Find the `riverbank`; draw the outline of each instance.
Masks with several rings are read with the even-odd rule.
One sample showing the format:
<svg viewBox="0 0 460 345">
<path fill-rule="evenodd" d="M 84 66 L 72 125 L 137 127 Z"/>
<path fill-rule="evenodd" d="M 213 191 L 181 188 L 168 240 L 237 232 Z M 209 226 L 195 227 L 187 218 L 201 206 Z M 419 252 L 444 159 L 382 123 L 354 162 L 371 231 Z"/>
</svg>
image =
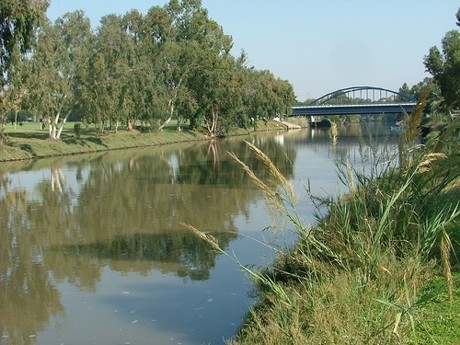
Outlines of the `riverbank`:
<svg viewBox="0 0 460 345">
<path fill-rule="evenodd" d="M 46 129 L 40 129 L 40 123 L 26 123 L 20 126 L 10 124 L 6 125 L 4 142 L 0 146 L 0 162 L 35 159 L 66 155 L 72 155 L 113 150 L 162 145 L 183 142 L 210 140 L 203 132 L 191 131 L 185 126 L 182 131 L 177 131 L 174 123 L 160 131 L 142 131 L 138 130 L 132 131 L 120 130 L 116 132 L 108 131 L 101 132 L 95 128 L 81 126 L 78 132 L 74 129 L 75 123 L 70 123 L 66 125 L 59 140 L 48 139 L 48 133 Z M 273 121 L 259 121 L 256 128 L 238 129 L 229 132 L 230 136 L 245 135 L 258 131 L 287 130 L 286 125 Z M 296 124 L 306 124 L 306 120 L 298 119 Z"/>
<path fill-rule="evenodd" d="M 373 172 L 371 180 L 347 164 L 339 177 L 350 192 L 338 198 L 310 198 L 318 207 L 319 222 L 312 228 L 296 214 L 295 195 L 291 195 L 289 184 L 279 173 L 272 173 L 281 189 L 272 190 L 254 175 L 255 183 L 262 187 L 277 219 L 284 215 L 287 219 L 289 231 L 296 231 L 298 240 L 294 247 L 280 251 L 274 264 L 263 272 L 244 269 L 254 281 L 257 302 L 248 315 L 235 339 L 228 343 L 236 345 L 252 344 L 460 344 L 460 267 L 458 259 L 460 236 L 458 230 L 460 215 L 460 176 L 457 168 L 458 149 L 455 144 L 440 151 L 440 144 L 453 137 L 453 132 L 443 134 L 439 141 L 427 142 L 424 147 L 406 146 L 407 151 L 400 151 L 400 168 Z M 267 160 L 254 150 L 262 162 Z M 274 171 L 274 167 L 267 163 L 268 169 Z"/>
</svg>

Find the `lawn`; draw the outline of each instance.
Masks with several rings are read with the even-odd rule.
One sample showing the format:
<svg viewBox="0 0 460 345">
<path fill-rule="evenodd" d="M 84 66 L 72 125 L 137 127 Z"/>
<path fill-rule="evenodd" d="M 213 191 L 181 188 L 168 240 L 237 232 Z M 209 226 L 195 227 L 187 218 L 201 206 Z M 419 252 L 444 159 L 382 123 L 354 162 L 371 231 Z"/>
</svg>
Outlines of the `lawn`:
<svg viewBox="0 0 460 345">
<path fill-rule="evenodd" d="M 3 143 L 0 146 L 0 161 L 6 161 L 48 157 L 60 155 L 67 155 L 102 151 L 156 145 L 197 140 L 205 140 L 206 136 L 197 132 L 192 132 L 186 129 L 180 132 L 176 131 L 176 127 L 173 125 L 167 127 L 162 131 L 127 131 L 123 129 L 116 132 L 112 131 L 101 131 L 92 126 L 84 126 L 77 122 L 71 122 L 67 123 L 63 131 L 59 140 L 55 140 L 49 139 L 48 129 L 41 129 L 41 124 L 36 122 L 28 122 L 21 125 L 16 125 L 8 124 L 5 126 Z M 81 127 L 78 132 L 75 128 L 76 125 Z"/>
</svg>

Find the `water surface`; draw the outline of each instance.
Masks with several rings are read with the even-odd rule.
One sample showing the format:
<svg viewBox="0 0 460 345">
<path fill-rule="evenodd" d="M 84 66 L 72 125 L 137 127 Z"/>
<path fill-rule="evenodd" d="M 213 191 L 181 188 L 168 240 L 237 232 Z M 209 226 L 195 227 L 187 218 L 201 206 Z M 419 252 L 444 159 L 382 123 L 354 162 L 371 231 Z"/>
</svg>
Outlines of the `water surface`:
<svg viewBox="0 0 460 345">
<path fill-rule="evenodd" d="M 372 143 L 357 138 L 354 131 L 347 129 L 341 133 L 337 146 L 332 146 L 327 132 L 310 130 L 260 134 L 248 137 L 198 143 L 190 143 L 25 162 L 0 163 L 0 345 L 37 344 L 220 344 L 233 336 L 252 303 L 250 281 L 231 259 L 214 251 L 205 243 L 188 232 L 181 223 L 189 224 L 214 236 L 223 248 L 243 264 L 257 267 L 268 265 L 274 252 L 257 241 L 273 243 L 281 246 L 294 240 L 295 236 L 288 224 L 285 231 L 271 231 L 273 220 L 265 206 L 263 196 L 243 171 L 228 155 L 227 151 L 234 152 L 261 176 L 268 177 L 267 173 L 246 147 L 242 139 L 251 141 L 269 155 L 283 174 L 293 182 L 300 198 L 299 211 L 307 224 L 314 223 L 314 207 L 307 197 L 306 184 L 317 194 L 330 195 L 347 188 L 339 186 L 335 161 L 349 160 L 360 169 L 365 163 L 383 164 L 375 158 L 394 155 L 394 145 L 379 152 L 374 145 L 378 140 L 388 142 L 388 138 L 381 136 Z"/>
</svg>

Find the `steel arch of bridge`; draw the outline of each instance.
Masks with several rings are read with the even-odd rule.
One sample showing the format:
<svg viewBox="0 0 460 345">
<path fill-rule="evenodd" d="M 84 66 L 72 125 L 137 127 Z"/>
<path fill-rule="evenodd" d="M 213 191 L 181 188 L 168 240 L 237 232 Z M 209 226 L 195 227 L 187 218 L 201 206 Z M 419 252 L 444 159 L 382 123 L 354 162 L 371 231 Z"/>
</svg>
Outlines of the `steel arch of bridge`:
<svg viewBox="0 0 460 345">
<path fill-rule="evenodd" d="M 310 106 L 330 104 L 329 103 L 330 100 L 337 99 L 341 96 L 351 94 L 355 95 L 358 91 L 360 95 L 360 99 L 365 100 L 369 100 L 369 93 L 372 93 L 373 97 L 378 92 L 380 96 L 379 101 L 385 98 L 388 99 L 388 94 L 390 94 L 394 99 L 390 102 L 395 103 L 396 96 L 400 103 L 415 103 L 416 99 L 408 95 L 395 91 L 383 88 L 370 86 L 354 86 L 352 87 L 342 88 L 327 94 L 315 100 L 309 104 Z M 382 97 L 383 92 L 386 97 Z M 363 98 L 364 93 L 367 97 Z"/>
</svg>

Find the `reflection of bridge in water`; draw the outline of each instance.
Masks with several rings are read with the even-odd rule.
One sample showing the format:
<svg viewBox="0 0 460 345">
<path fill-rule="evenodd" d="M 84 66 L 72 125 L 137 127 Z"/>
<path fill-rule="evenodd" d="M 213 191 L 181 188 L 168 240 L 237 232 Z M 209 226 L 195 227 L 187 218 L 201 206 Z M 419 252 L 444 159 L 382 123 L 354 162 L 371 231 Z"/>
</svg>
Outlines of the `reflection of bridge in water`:
<svg viewBox="0 0 460 345">
<path fill-rule="evenodd" d="M 400 139 L 399 134 L 391 131 L 390 127 L 379 122 L 374 124 L 362 123 L 357 123 L 346 126 L 338 126 L 339 134 L 337 143 L 333 144 L 329 134 L 329 129 L 319 128 L 313 128 L 283 132 L 277 141 L 285 140 L 289 136 L 289 142 L 301 150 L 318 153 L 322 158 L 326 157 L 337 163 L 344 162 L 349 160 L 355 168 L 366 165 L 369 167 L 374 166 L 379 166 L 378 170 L 389 164 L 393 166 L 397 164 L 398 146 Z M 317 163 L 311 162 L 313 165 Z"/>
<path fill-rule="evenodd" d="M 410 114 L 417 102 L 417 100 L 407 95 L 394 91 L 378 87 L 364 86 L 355 86 L 334 91 L 317 99 L 309 104 L 304 106 L 293 106 L 291 116 L 315 116 L 338 115 L 366 115 L 389 114 L 400 114 L 405 113 Z"/>
</svg>

